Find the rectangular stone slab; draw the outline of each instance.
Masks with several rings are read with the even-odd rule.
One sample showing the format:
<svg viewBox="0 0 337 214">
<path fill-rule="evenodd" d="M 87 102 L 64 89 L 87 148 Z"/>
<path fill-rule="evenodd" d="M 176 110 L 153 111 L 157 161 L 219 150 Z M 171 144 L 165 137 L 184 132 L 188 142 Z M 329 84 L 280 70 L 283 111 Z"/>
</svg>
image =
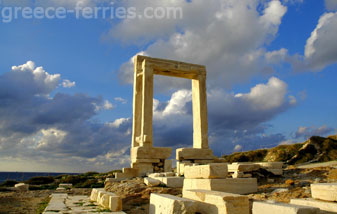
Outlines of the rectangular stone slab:
<svg viewBox="0 0 337 214">
<path fill-rule="evenodd" d="M 315 207 L 320 209 L 322 214 L 328 214 L 337 213 L 337 203 L 332 202 L 328 202 L 317 200 L 311 198 L 307 198 L 305 199 L 291 199 L 290 203 L 292 204 L 306 206 Z"/>
<path fill-rule="evenodd" d="M 213 164 L 194 166 L 186 166 L 184 169 L 184 174 L 185 178 L 190 178 L 194 179 L 199 178 L 210 179 L 214 179 L 227 178 L 228 171 L 227 168 L 227 164 L 223 163 L 213 163 Z"/>
<path fill-rule="evenodd" d="M 196 213 L 198 210 L 198 204 L 196 201 L 182 198 L 171 195 L 165 194 L 158 194 L 152 193 L 150 197 L 150 203 L 149 214 L 169 214 Z"/>
<path fill-rule="evenodd" d="M 163 185 L 164 183 L 167 187 L 174 188 L 182 188 L 184 183 L 184 177 L 157 177 L 152 179 L 156 179 L 159 180 Z"/>
<path fill-rule="evenodd" d="M 320 183 L 318 184 L 311 184 L 311 189 L 312 197 L 316 199 L 319 199 L 329 201 L 337 201 L 337 183 Z"/>
<path fill-rule="evenodd" d="M 131 148 L 131 158 L 132 160 L 139 159 L 167 159 L 171 156 L 172 150 L 171 148 L 153 147 L 135 147 Z"/>
<path fill-rule="evenodd" d="M 320 210 L 317 208 L 310 207 L 297 205 L 280 203 L 276 203 L 258 202 L 253 202 L 253 205 L 252 214 L 319 214 Z"/>
<path fill-rule="evenodd" d="M 183 190 L 198 189 L 210 190 L 238 194 L 246 194 L 253 193 L 257 192 L 257 179 L 255 178 L 240 178 L 232 179 L 234 178 L 229 178 L 227 179 L 185 179 L 184 182 Z"/>
<path fill-rule="evenodd" d="M 260 166 L 256 164 L 252 163 L 233 163 L 228 165 L 228 171 L 230 172 L 234 172 L 238 171 L 243 172 L 249 172 L 257 170 L 261 167 Z"/>
<path fill-rule="evenodd" d="M 185 160 L 212 160 L 216 157 L 213 155 L 213 151 L 210 149 L 206 149 L 188 148 L 180 148 L 176 150 L 176 160 L 180 161 Z"/>
<path fill-rule="evenodd" d="M 247 196 L 222 192 L 206 190 L 202 190 L 187 190 L 183 191 L 183 197 L 186 198 L 206 203 L 214 205 L 213 207 L 208 207 L 207 213 L 212 214 L 219 214 L 217 213 L 226 214 L 249 214 L 250 211 L 249 200 Z"/>
</svg>

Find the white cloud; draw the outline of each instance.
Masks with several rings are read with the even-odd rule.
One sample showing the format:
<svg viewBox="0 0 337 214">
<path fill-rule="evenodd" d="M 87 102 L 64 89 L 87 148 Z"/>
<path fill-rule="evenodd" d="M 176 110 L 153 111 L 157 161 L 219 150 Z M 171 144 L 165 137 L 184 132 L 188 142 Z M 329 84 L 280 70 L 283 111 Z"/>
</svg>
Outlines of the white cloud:
<svg viewBox="0 0 337 214">
<path fill-rule="evenodd" d="M 121 103 L 122 104 L 127 104 L 127 100 L 121 97 L 118 97 L 114 98 L 114 100 Z"/>
<path fill-rule="evenodd" d="M 60 78 L 60 74 L 50 74 L 46 72 L 43 68 L 44 67 L 36 67 L 34 62 L 30 61 L 29 61 L 25 64 L 21 65 L 12 67 L 12 71 L 13 78 L 20 76 L 26 76 L 26 74 L 29 79 L 30 74 L 32 74 L 34 83 L 37 88 L 38 92 L 42 94 L 48 94 L 56 88 L 59 84 Z M 23 80 L 19 80 L 21 79 L 17 78 L 18 81 L 25 81 Z M 25 73 L 22 75 L 17 73 Z"/>
<path fill-rule="evenodd" d="M 253 105 L 254 109 L 261 110 L 267 110 L 279 107 L 280 106 L 285 102 L 285 96 L 287 92 L 287 84 L 279 79 L 275 77 L 271 77 L 273 78 L 270 78 L 267 84 L 260 84 L 251 89 L 250 93 L 246 94 L 238 94 L 234 97 L 239 98 L 247 101 Z M 294 98 L 296 104 L 296 99 L 293 97 L 291 97 L 291 102 L 295 103 L 294 102 Z"/>
<path fill-rule="evenodd" d="M 64 88 L 71 88 L 77 85 L 76 84 L 74 81 L 72 83 L 71 81 L 66 79 L 67 80 L 63 80 L 62 85 Z"/>
<path fill-rule="evenodd" d="M 114 105 L 110 102 L 107 100 L 105 100 L 103 107 L 105 110 L 110 110 L 114 108 Z"/>
<path fill-rule="evenodd" d="M 316 70 L 320 70 L 329 65 L 337 62 L 337 44 L 335 40 L 337 33 L 337 12 L 335 13 L 326 13 L 321 16 L 317 25 L 313 32 L 312 32 L 310 37 L 307 41 L 305 48 L 305 59 L 308 67 Z"/>
<path fill-rule="evenodd" d="M 286 50 L 282 49 L 277 53 L 272 54 L 265 50 L 265 45 L 273 39 L 277 33 L 282 18 L 287 10 L 286 6 L 275 0 L 268 3 L 260 14 L 257 9 L 262 5 L 257 1 L 211 0 L 207 1 L 201 0 L 196 0 L 191 2 L 181 1 L 156 1 L 153 4 L 175 5 L 180 4 L 184 12 L 184 19 L 176 21 L 173 25 L 171 22 L 159 22 L 144 19 L 126 20 L 120 23 L 113 31 L 118 38 L 130 41 L 138 41 L 144 38 L 144 34 L 153 36 L 155 37 L 147 38 L 152 40 L 144 51 L 146 55 L 206 65 L 208 70 L 208 88 L 229 87 L 235 83 L 245 81 L 255 74 L 266 72 L 270 73 L 270 67 L 272 62 L 277 60 L 276 55 L 284 57 Z M 188 89 L 190 85 L 189 81 L 178 80 L 158 77 L 155 82 L 155 88 L 161 91 L 165 91 L 180 88 Z M 131 83 L 133 78 L 133 67 L 130 61 L 121 66 L 119 77 L 125 82 Z M 165 32 L 165 36 L 152 31 L 163 29 L 161 32 Z M 141 4 L 141 1 L 137 1 L 136 5 Z M 119 28 L 128 29 L 124 31 Z"/>
</svg>

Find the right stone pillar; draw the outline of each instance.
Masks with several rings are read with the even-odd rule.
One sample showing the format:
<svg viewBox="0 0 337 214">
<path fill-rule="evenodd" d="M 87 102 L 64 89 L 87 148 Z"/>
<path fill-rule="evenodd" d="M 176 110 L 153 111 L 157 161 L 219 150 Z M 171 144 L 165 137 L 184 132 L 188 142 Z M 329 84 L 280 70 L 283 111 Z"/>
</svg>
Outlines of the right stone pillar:
<svg viewBox="0 0 337 214">
<path fill-rule="evenodd" d="M 206 81 L 206 74 L 200 74 L 199 76 L 198 74 L 198 79 L 193 79 L 192 82 L 192 93 L 193 115 L 193 148 L 203 149 L 207 149 L 209 148 L 208 143 L 208 127 L 207 108 L 207 104 Z"/>
</svg>

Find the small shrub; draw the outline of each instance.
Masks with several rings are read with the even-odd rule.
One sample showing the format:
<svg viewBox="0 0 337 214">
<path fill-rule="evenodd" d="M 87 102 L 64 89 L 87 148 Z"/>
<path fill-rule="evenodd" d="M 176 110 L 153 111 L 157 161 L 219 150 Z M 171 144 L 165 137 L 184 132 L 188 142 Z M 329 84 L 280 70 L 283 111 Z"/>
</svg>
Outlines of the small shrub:
<svg viewBox="0 0 337 214">
<path fill-rule="evenodd" d="M 0 187 L 12 187 L 19 182 L 12 180 L 7 180 L 1 184 Z"/>
<path fill-rule="evenodd" d="M 36 185 L 40 185 L 53 183 L 56 180 L 51 176 L 42 176 L 38 177 L 34 177 L 30 179 L 26 182 L 27 184 Z"/>
</svg>

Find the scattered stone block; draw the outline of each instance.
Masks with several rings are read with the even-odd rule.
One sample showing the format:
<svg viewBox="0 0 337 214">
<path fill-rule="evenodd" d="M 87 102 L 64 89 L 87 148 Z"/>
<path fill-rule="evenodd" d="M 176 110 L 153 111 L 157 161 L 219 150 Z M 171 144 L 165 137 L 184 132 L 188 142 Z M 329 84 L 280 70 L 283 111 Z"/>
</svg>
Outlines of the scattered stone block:
<svg viewBox="0 0 337 214">
<path fill-rule="evenodd" d="M 185 160 L 212 160 L 216 157 L 213 155 L 213 151 L 210 149 L 206 149 L 188 148 L 180 148 L 176 150 L 176 158 L 178 161 Z"/>
<path fill-rule="evenodd" d="M 197 179 L 198 178 L 210 179 L 227 178 L 227 174 L 228 172 L 227 168 L 227 164 L 223 163 L 213 163 L 213 164 L 194 166 L 186 166 L 184 170 L 184 174 L 185 178 Z"/>
<path fill-rule="evenodd" d="M 321 214 L 328 214 L 337 213 L 337 203 L 331 202 L 322 201 L 308 198 L 304 199 L 291 199 L 290 203 L 292 204 L 306 206 L 315 207 L 320 209 L 321 210 Z"/>
<path fill-rule="evenodd" d="M 29 189 L 29 185 L 24 183 L 17 183 L 19 184 L 15 184 L 14 189 L 18 191 L 28 191 Z"/>
<path fill-rule="evenodd" d="M 337 201 L 337 183 L 319 183 L 317 184 L 311 184 L 311 189 L 312 197 L 316 199 L 319 199 L 329 201 Z"/>
<path fill-rule="evenodd" d="M 148 177 L 156 178 L 157 177 L 174 177 L 175 175 L 175 173 L 173 172 L 166 172 L 162 173 L 152 173 L 148 174 Z"/>
<path fill-rule="evenodd" d="M 161 182 L 160 180 L 149 177 L 145 178 L 144 179 L 144 183 L 148 186 L 153 187 L 158 186 L 162 183 Z"/>
<path fill-rule="evenodd" d="M 228 165 L 228 171 L 231 172 L 237 172 L 235 171 L 244 172 L 249 172 L 254 171 L 259 169 L 260 167 L 259 165 L 252 163 L 233 163 Z"/>
<path fill-rule="evenodd" d="M 185 179 L 184 182 L 183 190 L 196 189 L 200 189 L 216 191 L 232 193 L 237 194 L 248 194 L 257 192 L 257 179 L 255 178 L 238 178 L 236 179 L 228 178 L 226 179 Z"/>
<path fill-rule="evenodd" d="M 180 175 L 184 175 L 184 172 L 185 166 L 193 166 L 194 164 L 190 162 L 185 162 L 185 161 L 183 162 L 177 162 L 177 173 Z"/>
<path fill-rule="evenodd" d="M 92 189 L 92 190 L 90 198 L 90 201 L 97 201 L 98 195 L 98 194 L 100 191 L 104 191 L 104 188 L 96 188 Z"/>
<path fill-rule="evenodd" d="M 184 184 L 184 178 L 182 177 L 156 177 L 158 178 L 153 178 L 158 180 L 162 183 L 160 184 L 164 184 L 168 187 L 173 188 L 182 188 Z"/>
<path fill-rule="evenodd" d="M 67 189 L 71 189 L 72 188 L 72 184 L 70 183 L 62 183 L 58 185 L 60 186 L 58 187 L 62 187 Z"/>
<path fill-rule="evenodd" d="M 115 178 L 118 179 L 122 180 L 125 179 L 130 179 L 138 176 L 139 172 L 139 169 L 137 168 L 123 168 L 122 171 L 122 173 L 118 172 L 114 173 Z"/>
<path fill-rule="evenodd" d="M 171 148 L 152 147 L 132 147 L 131 150 L 131 159 L 135 160 L 138 159 L 167 159 L 171 156 L 172 150 Z"/>
<path fill-rule="evenodd" d="M 172 160 L 170 160 L 166 159 L 164 162 L 164 172 L 171 172 L 172 170 Z"/>
<path fill-rule="evenodd" d="M 198 209 L 198 204 L 196 201 L 189 199 L 181 198 L 174 196 L 166 194 L 158 194 L 152 193 L 150 197 L 150 203 L 149 214 L 188 214 L 197 213 Z"/>
<path fill-rule="evenodd" d="M 58 187 L 56 190 L 57 193 L 66 193 L 66 188 L 62 187 Z"/>
<path fill-rule="evenodd" d="M 252 214 L 268 214 L 272 213 L 279 214 L 319 214 L 320 210 L 317 208 L 310 207 L 297 205 L 289 204 L 278 203 L 258 202 L 253 202 L 253 205 Z"/>
<path fill-rule="evenodd" d="M 144 176 L 149 173 L 153 173 L 154 168 L 152 164 L 153 163 L 136 163 L 138 164 L 134 164 L 133 167 L 134 168 L 138 170 L 138 176 Z"/>
<path fill-rule="evenodd" d="M 249 200 L 247 196 L 235 194 L 221 192 L 206 190 L 200 190 L 194 189 L 196 190 L 187 190 L 183 191 L 183 197 L 186 198 L 206 203 L 214 205 L 215 206 L 208 206 L 206 211 L 204 210 L 205 213 L 212 214 L 249 214 L 250 211 Z"/>
</svg>

